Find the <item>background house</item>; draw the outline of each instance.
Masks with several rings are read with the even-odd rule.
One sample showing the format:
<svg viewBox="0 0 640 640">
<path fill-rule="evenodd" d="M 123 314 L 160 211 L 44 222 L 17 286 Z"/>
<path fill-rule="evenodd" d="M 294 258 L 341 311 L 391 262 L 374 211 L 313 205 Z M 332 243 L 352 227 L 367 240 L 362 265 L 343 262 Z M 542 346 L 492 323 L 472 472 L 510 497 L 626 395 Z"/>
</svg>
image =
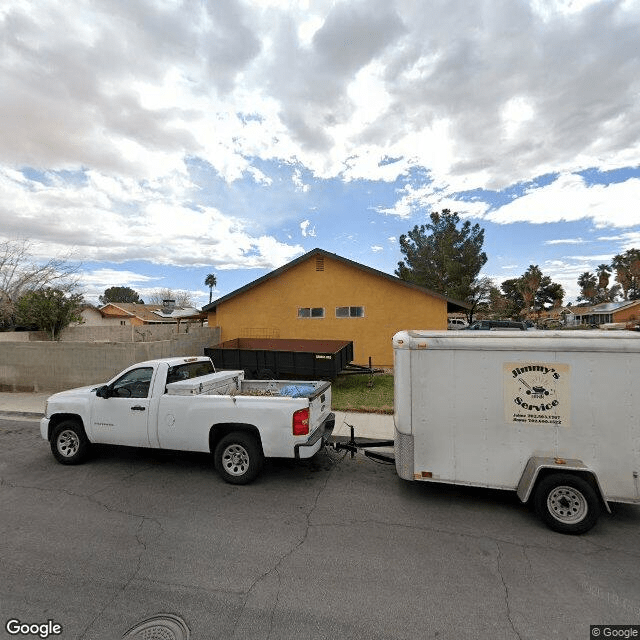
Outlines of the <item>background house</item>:
<svg viewBox="0 0 640 640">
<path fill-rule="evenodd" d="M 627 301 L 623 301 L 603 303 L 592 306 L 584 307 L 572 307 L 573 317 L 573 322 L 577 325 L 598 325 L 616 323 L 637 323 L 640 319 L 640 300 Z"/>
<path fill-rule="evenodd" d="M 389 366 L 393 365 L 392 336 L 401 329 L 447 329 L 447 313 L 466 309 L 465 303 L 449 299 L 426 288 L 411 284 L 385 273 L 320 249 L 314 249 L 299 258 L 204 307 L 210 327 L 220 327 L 222 341 L 243 337 L 352 340 L 354 344 L 354 363 L 366 364 L 370 356 L 375 366 Z"/>
<path fill-rule="evenodd" d="M 98 308 L 92 307 L 84 307 L 81 313 L 85 326 L 136 326 L 162 324 L 179 324 L 184 321 L 204 321 L 207 316 L 195 308 L 175 306 L 174 301 L 168 300 L 161 305 L 126 303 L 110 303 Z"/>
</svg>

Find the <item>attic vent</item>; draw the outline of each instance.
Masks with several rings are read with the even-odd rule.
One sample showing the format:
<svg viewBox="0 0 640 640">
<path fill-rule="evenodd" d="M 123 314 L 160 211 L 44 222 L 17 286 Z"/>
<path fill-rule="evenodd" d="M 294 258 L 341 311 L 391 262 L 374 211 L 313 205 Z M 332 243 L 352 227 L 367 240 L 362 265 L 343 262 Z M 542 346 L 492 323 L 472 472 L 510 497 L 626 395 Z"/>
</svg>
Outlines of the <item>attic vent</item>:
<svg viewBox="0 0 640 640">
<path fill-rule="evenodd" d="M 316 271 L 324 271 L 324 258 L 323 256 L 320 256 L 316 257 Z"/>
</svg>

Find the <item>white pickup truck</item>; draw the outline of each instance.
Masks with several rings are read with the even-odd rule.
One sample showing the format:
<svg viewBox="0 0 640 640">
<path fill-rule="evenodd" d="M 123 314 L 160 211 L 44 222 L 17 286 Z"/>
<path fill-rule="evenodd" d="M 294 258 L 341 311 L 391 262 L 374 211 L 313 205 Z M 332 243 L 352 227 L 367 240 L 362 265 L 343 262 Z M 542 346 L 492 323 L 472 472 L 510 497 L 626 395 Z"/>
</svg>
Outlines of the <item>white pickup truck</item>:
<svg viewBox="0 0 640 640">
<path fill-rule="evenodd" d="M 79 388 L 55 394 L 48 398 L 40 425 L 42 437 L 50 442 L 53 455 L 62 464 L 76 464 L 85 460 L 92 443 L 98 443 L 212 453 L 217 470 L 226 481 L 235 484 L 244 484 L 253 480 L 260 471 L 265 457 L 310 458 L 321 448 L 333 430 L 335 418 L 331 410 L 331 387 L 329 382 L 300 382 L 267 380 L 245 381 L 243 371 L 216 371 L 209 357 L 155 359 L 131 366 L 104 385 Z"/>
</svg>

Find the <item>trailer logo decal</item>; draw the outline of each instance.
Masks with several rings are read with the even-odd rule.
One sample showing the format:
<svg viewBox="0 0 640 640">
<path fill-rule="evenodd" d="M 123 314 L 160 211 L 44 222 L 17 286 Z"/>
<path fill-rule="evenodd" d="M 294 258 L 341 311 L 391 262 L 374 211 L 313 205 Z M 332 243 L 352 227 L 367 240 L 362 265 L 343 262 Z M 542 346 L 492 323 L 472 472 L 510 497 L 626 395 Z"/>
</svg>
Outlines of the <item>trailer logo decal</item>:
<svg viewBox="0 0 640 640">
<path fill-rule="evenodd" d="M 506 422 L 515 424 L 569 426 L 570 411 L 569 400 L 569 365 L 556 363 L 541 363 L 521 362 L 503 364 L 505 415 Z"/>
</svg>

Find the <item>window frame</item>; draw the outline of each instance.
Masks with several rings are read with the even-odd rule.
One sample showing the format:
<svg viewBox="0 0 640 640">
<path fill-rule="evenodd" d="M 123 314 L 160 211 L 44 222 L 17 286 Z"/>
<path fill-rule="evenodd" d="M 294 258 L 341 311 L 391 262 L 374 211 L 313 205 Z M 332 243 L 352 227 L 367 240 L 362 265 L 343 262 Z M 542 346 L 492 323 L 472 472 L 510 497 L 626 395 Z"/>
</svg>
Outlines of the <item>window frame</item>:
<svg viewBox="0 0 640 640">
<path fill-rule="evenodd" d="M 149 397 L 154 374 L 154 368 L 145 366 L 131 369 L 123 374 L 110 385 L 110 397 L 127 399 L 132 398 L 142 399 Z M 135 387 L 139 389 L 146 387 L 146 395 L 141 395 L 132 392 Z M 127 389 L 129 393 L 128 395 L 121 392 L 122 389 Z M 146 372 L 142 376 L 139 374 Z M 146 380 L 147 374 L 149 379 Z"/>
<path fill-rule="evenodd" d="M 306 320 L 309 319 L 324 319 L 326 316 L 325 307 L 298 307 L 297 312 L 297 318 Z M 301 315 L 301 311 L 308 311 L 310 315 Z M 321 315 L 313 315 L 314 311 L 321 311 Z"/>
<path fill-rule="evenodd" d="M 335 317 L 338 319 L 361 318 L 365 318 L 365 306 L 361 305 L 352 305 L 350 306 L 339 306 L 335 307 Z M 348 311 L 347 315 L 339 315 L 338 312 L 340 310 L 346 310 Z M 356 312 L 354 315 L 351 310 L 361 310 L 361 313 Z"/>
</svg>

